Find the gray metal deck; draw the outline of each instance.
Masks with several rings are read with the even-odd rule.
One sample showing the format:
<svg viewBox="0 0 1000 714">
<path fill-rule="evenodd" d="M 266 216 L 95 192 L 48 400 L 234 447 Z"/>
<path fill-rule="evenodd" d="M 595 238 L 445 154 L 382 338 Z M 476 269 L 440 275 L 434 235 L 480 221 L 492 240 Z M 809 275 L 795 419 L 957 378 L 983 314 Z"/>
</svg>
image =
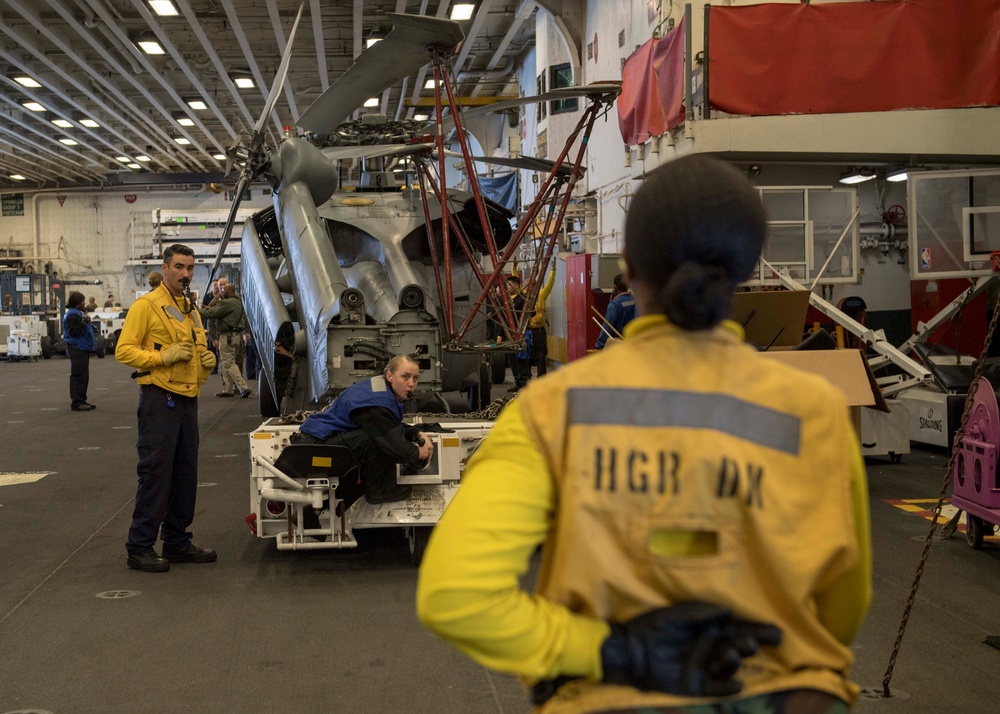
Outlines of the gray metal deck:
<svg viewBox="0 0 1000 714">
<path fill-rule="evenodd" d="M 58 356 L 49 361 L 0 365 L 0 472 L 50 472 L 35 482 L 0 487 L 0 711 L 37 710 L 63 714 L 122 712 L 524 712 L 528 700 L 516 679 L 485 670 L 423 631 L 414 617 L 415 569 L 409 564 L 401 535 L 363 531 L 358 551 L 277 552 L 273 543 L 252 538 L 243 520 L 248 511 L 247 434 L 261 422 L 254 399 L 218 399 L 219 377 L 211 378 L 201 404 L 201 479 L 194 542 L 219 551 L 219 563 L 174 565 L 167 575 L 126 570 L 124 546 L 135 488 L 135 413 L 137 390 L 127 368 L 110 359 L 92 360 L 90 399 L 99 409 L 76 413 L 68 409 L 68 361 Z M 960 710 L 968 714 L 997 711 L 1000 652 L 981 643 L 986 635 L 1000 635 L 1000 547 L 995 539 L 975 553 L 958 537 L 934 545 L 893 680 L 893 689 L 907 697 L 888 701 L 862 701 L 859 711 L 915 714 Z M 945 454 L 918 451 L 897 465 L 874 461 L 869 465 L 875 547 L 875 602 L 856 647 L 855 680 L 867 687 L 881 683 L 928 522 L 884 501 L 936 497 Z M 98 594 L 134 592 L 132 597 L 98 598 Z"/>
</svg>

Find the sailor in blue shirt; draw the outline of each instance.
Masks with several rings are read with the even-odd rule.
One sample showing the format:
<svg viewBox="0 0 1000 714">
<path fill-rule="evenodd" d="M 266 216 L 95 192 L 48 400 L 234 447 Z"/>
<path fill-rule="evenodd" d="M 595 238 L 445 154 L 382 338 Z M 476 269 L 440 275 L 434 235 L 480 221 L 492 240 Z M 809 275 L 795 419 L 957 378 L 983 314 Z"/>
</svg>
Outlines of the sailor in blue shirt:
<svg viewBox="0 0 1000 714">
<path fill-rule="evenodd" d="M 635 300 L 632 294 L 628 289 L 622 274 L 617 274 L 614 278 L 614 293 L 611 301 L 608 306 L 605 317 L 608 324 L 616 330 L 619 335 L 623 334 L 624 326 L 635 318 L 636 313 Z M 594 346 L 598 350 L 603 349 L 608 338 L 607 330 L 611 329 L 605 324 Z"/>
<path fill-rule="evenodd" d="M 412 397 L 419 379 L 419 365 L 406 355 L 397 355 L 391 359 L 384 374 L 354 384 L 344 390 L 326 410 L 309 416 L 300 428 L 299 443 L 323 443 L 347 446 L 354 453 L 360 464 L 366 499 L 369 503 L 402 501 L 409 497 L 412 487 L 395 483 L 396 464 L 423 466 L 430 460 L 434 446 L 417 427 L 402 425 L 404 403 Z"/>
</svg>

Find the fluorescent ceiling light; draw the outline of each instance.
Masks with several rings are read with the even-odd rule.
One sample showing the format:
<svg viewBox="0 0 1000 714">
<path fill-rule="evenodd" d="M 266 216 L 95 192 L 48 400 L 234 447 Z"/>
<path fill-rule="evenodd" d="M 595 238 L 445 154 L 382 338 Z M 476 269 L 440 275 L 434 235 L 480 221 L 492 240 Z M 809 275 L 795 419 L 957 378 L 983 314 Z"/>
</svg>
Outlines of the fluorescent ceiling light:
<svg viewBox="0 0 1000 714">
<path fill-rule="evenodd" d="M 79 122 L 83 127 L 94 128 L 98 128 L 99 126 L 98 122 L 92 119 L 83 119 Z"/>
<path fill-rule="evenodd" d="M 213 159 L 220 161 L 227 159 L 226 155 L 222 154 L 213 154 Z"/>
<path fill-rule="evenodd" d="M 144 155 L 140 155 L 135 157 L 137 162 L 148 162 L 151 160 L 150 157 Z"/>
<path fill-rule="evenodd" d="M 199 100 L 189 100 L 187 103 L 192 109 L 198 111 L 202 111 L 207 110 L 207 105 L 203 100 L 197 99 Z"/>
<path fill-rule="evenodd" d="M 52 120 L 53 124 L 61 128 L 70 128 L 73 126 L 72 123 L 67 120 L 59 118 Z"/>
<path fill-rule="evenodd" d="M 908 179 L 909 170 L 898 170 L 900 171 L 892 172 L 886 176 L 886 180 L 890 182 L 902 182 Z"/>
<path fill-rule="evenodd" d="M 45 107 L 40 104 L 36 102 L 28 102 L 23 104 L 24 107 L 31 111 L 35 112 L 39 112 L 46 111 Z"/>
<path fill-rule="evenodd" d="M 61 143 L 68 146 L 73 146 L 78 145 L 78 142 L 72 139 L 68 138 L 63 138 L 59 139 L 60 144 Z"/>
<path fill-rule="evenodd" d="M 181 117 L 177 119 L 177 123 L 181 126 L 189 127 L 190 126 L 194 126 L 195 122 L 191 118 L 187 117 Z"/>
<path fill-rule="evenodd" d="M 366 49 L 370 48 L 377 43 L 381 41 L 382 38 L 373 37 L 366 39 Z"/>
<path fill-rule="evenodd" d="M 128 168 L 135 170 L 141 169 L 141 168 L 140 164 L 136 163 L 131 163 L 127 164 Z"/>
<path fill-rule="evenodd" d="M 468 3 L 460 3 L 453 6 L 450 15 L 450 19 L 454 21 L 462 21 L 470 19 L 475 9 L 475 5 Z"/>
<path fill-rule="evenodd" d="M 873 171 L 871 174 L 855 173 L 839 179 L 840 183 L 851 185 L 857 184 L 874 179 L 875 177 Z"/>
<path fill-rule="evenodd" d="M 162 46 L 155 40 L 139 40 L 137 44 L 147 55 L 164 55 L 165 52 Z"/>
<path fill-rule="evenodd" d="M 30 88 L 38 88 L 42 86 L 39 82 L 32 78 L 27 76 L 20 76 L 18 77 L 14 77 L 14 81 L 20 84 L 25 87 Z"/>
<path fill-rule="evenodd" d="M 182 137 L 178 137 L 174 139 L 177 144 L 182 145 L 188 145 L 191 143 L 189 139 Z"/>
<path fill-rule="evenodd" d="M 413 116 L 413 120 L 418 121 L 427 121 L 429 118 L 429 114 L 420 113 L 418 114 L 414 114 Z"/>
<path fill-rule="evenodd" d="M 21 181 L 26 180 L 26 177 L 22 175 L 18 174 L 13 174 L 8 177 L 14 180 Z"/>
<path fill-rule="evenodd" d="M 177 8 L 171 0 L 147 0 L 151 8 L 157 15 L 162 17 L 175 16 L 179 15 Z"/>
<path fill-rule="evenodd" d="M 237 88 L 244 89 L 249 89 L 255 87 L 254 82 L 252 78 L 248 77 L 236 77 L 232 79 Z"/>
<path fill-rule="evenodd" d="M 427 90 L 432 90 L 436 87 L 435 86 L 436 83 L 434 79 L 430 79 L 425 82 L 424 89 Z"/>
<path fill-rule="evenodd" d="M 369 108 L 378 106 L 380 102 L 379 98 L 373 97 L 364 102 L 364 107 Z"/>
<path fill-rule="evenodd" d="M 116 156 L 116 160 L 123 163 L 128 163 L 132 161 L 132 159 L 128 157 L 123 155 Z"/>
</svg>

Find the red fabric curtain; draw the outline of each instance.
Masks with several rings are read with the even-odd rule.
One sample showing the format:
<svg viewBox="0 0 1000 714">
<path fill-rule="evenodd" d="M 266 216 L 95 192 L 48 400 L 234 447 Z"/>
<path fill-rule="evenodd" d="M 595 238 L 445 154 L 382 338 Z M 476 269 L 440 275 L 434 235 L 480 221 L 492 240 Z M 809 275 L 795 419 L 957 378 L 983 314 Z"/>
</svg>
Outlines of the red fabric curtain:
<svg viewBox="0 0 1000 714">
<path fill-rule="evenodd" d="M 623 139 L 627 145 L 636 145 L 653 136 L 659 136 L 684 122 L 683 92 L 684 88 L 684 25 L 683 20 L 672 31 L 659 40 L 649 40 L 628 59 L 623 70 L 622 91 L 616 102 L 620 128 Z"/>
<path fill-rule="evenodd" d="M 739 7 L 711 7 L 709 17 L 709 97 L 712 106 L 728 113 L 748 115 L 839 113 L 906 109 L 993 106 L 1000 104 L 1000 0 L 892 0 L 888 1 L 806 5 L 768 4 Z"/>
</svg>

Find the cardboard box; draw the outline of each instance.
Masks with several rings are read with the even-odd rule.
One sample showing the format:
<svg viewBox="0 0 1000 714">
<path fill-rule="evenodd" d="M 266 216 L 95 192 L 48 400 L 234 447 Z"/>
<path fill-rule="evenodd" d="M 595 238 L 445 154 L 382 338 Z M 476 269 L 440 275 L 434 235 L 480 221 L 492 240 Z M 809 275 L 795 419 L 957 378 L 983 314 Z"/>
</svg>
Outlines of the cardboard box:
<svg viewBox="0 0 1000 714">
<path fill-rule="evenodd" d="M 890 412 L 874 377 L 860 351 L 855 349 L 838 350 L 762 352 L 762 356 L 779 361 L 797 369 L 824 377 L 843 392 L 849 408 L 852 422 L 860 441 L 861 433 L 861 407 L 868 407 L 883 412 Z"/>
<path fill-rule="evenodd" d="M 743 326 L 747 341 L 763 349 L 784 348 L 792 347 L 801 343 L 809 304 L 810 291 L 806 290 L 795 291 L 787 290 L 759 292 L 739 292 L 734 294 L 729 319 L 737 322 Z"/>
</svg>

